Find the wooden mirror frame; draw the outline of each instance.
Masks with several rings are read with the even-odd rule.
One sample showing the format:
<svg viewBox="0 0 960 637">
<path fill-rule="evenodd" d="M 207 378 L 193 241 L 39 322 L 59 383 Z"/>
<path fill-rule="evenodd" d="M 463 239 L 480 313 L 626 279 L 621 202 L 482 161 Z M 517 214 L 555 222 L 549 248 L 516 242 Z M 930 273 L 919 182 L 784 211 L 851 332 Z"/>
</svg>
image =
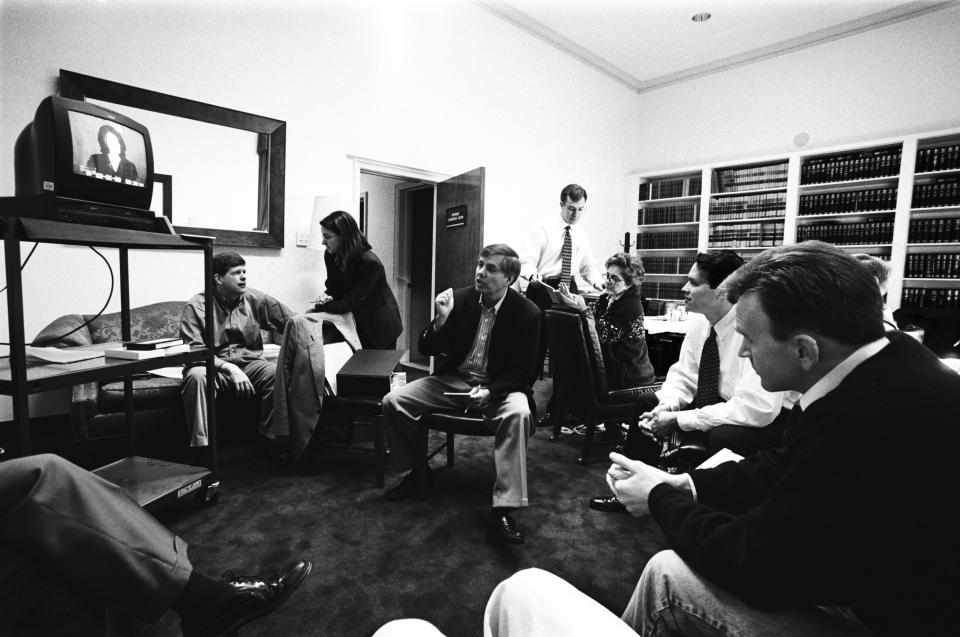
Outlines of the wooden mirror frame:
<svg viewBox="0 0 960 637">
<path fill-rule="evenodd" d="M 194 234 L 215 236 L 217 245 L 274 248 L 284 248 L 285 151 L 285 122 L 114 82 L 61 69 L 60 74 L 60 94 L 64 97 L 78 100 L 95 99 L 145 110 L 253 132 L 259 134 L 261 147 L 265 146 L 265 158 L 260 159 L 259 180 L 265 187 L 265 192 L 260 192 L 257 211 L 261 209 L 265 199 L 267 210 L 267 227 L 265 231 L 244 231 L 174 225 L 178 233 Z"/>
</svg>

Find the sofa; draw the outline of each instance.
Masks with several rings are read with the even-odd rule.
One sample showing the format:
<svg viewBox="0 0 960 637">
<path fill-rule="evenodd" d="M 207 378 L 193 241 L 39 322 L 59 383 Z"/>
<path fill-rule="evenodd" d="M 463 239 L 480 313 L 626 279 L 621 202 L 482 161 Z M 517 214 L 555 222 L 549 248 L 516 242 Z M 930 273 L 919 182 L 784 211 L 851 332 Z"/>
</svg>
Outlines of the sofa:
<svg viewBox="0 0 960 637">
<path fill-rule="evenodd" d="M 127 431 L 125 411 L 123 378 L 81 384 L 73 387 L 70 405 L 70 420 L 75 440 L 82 441 L 122 435 Z M 140 374 L 133 377 L 134 418 L 137 432 L 154 431 L 164 428 L 177 427 L 186 437 L 183 412 L 179 396 L 181 381 L 147 374 Z M 80 327 L 94 315 L 70 314 L 59 317 L 43 329 L 34 339 L 34 344 L 51 347 L 69 347 L 121 341 L 120 312 L 101 315 L 86 326 Z M 131 309 L 131 339 L 138 340 L 178 336 L 180 316 L 184 303 L 180 301 L 166 301 Z"/>
</svg>

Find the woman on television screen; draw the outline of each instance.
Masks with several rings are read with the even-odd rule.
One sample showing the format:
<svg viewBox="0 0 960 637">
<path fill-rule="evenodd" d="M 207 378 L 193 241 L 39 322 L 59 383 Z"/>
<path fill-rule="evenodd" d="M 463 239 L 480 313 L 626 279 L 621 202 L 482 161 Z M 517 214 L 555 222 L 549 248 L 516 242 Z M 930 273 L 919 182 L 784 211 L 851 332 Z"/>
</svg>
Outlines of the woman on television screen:
<svg viewBox="0 0 960 637">
<path fill-rule="evenodd" d="M 642 262 L 638 256 L 617 252 L 605 262 L 604 291 L 592 309 L 608 383 L 611 389 L 634 387 L 651 384 L 655 381 L 654 369 L 650 360 L 645 336 L 644 315 L 640 287 L 644 274 Z M 559 290 L 562 296 L 572 303 L 582 307 L 586 306 L 583 298 L 570 292 L 567 285 L 560 283 Z"/>
<path fill-rule="evenodd" d="M 361 345 L 365 349 L 395 349 L 397 339 L 402 331 L 402 324 L 397 301 L 387 281 L 383 265 L 374 252 L 352 216 L 340 210 L 331 213 L 320 221 L 323 243 L 326 249 L 324 257 L 327 272 L 326 291 L 318 298 L 314 311 L 340 314 L 348 312 L 353 312 Z"/>
<path fill-rule="evenodd" d="M 126 158 L 126 145 L 122 136 L 113 126 L 106 124 L 99 127 L 98 140 L 101 152 L 90 156 L 87 162 L 87 168 L 100 174 L 127 180 L 140 181 L 138 171 L 135 164 Z"/>
</svg>

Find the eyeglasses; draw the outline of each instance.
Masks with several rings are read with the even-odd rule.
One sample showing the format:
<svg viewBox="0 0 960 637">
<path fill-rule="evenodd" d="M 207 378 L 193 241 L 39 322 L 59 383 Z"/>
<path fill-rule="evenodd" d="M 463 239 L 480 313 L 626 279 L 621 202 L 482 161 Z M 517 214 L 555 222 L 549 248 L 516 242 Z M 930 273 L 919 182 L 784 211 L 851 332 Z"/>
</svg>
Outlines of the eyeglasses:
<svg viewBox="0 0 960 637">
<path fill-rule="evenodd" d="M 602 274 L 603 278 L 610 281 L 616 283 L 624 281 L 620 276 L 614 274 L 612 275 L 606 272 Z"/>
</svg>

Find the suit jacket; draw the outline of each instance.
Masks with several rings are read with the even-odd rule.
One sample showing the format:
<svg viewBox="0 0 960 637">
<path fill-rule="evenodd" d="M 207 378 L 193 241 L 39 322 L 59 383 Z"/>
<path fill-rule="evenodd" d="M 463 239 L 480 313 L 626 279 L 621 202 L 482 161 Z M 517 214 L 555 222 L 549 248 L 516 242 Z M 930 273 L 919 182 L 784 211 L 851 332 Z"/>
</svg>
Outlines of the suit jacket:
<svg viewBox="0 0 960 637">
<path fill-rule="evenodd" d="M 698 573 L 759 608 L 780 608 L 818 604 L 849 605 L 865 624 L 879 634 L 953 635 L 957 624 L 952 605 L 960 594 L 960 555 L 954 505 L 960 482 L 960 464 L 955 460 L 960 444 L 960 377 L 910 336 L 888 332 L 889 345 L 856 367 L 834 390 L 811 404 L 798 420 L 784 448 L 762 451 L 740 462 L 692 472 L 698 501 L 661 483 L 650 492 L 650 508 L 672 547 Z"/>
<path fill-rule="evenodd" d="M 509 287 L 493 326 L 487 357 L 487 369 L 491 402 L 505 398 L 510 392 L 521 391 L 530 398 L 535 377 L 540 325 L 540 312 L 534 304 Z M 419 337 L 419 350 L 426 355 L 446 354 L 446 361 L 436 370 L 436 374 L 454 373 L 469 353 L 480 321 L 479 294 L 472 286 L 454 290 L 454 307 L 444 326 L 436 332 L 430 325 Z"/>
<path fill-rule="evenodd" d="M 316 307 L 316 311 L 338 314 L 353 312 L 363 349 L 393 349 L 396 339 L 402 332 L 403 328 L 397 301 L 387 281 L 382 263 L 372 250 L 366 250 L 357 257 L 348 261 L 345 270 L 340 269 L 331 253 L 325 251 L 324 258 L 327 272 L 326 291 L 334 300 Z"/>
</svg>

